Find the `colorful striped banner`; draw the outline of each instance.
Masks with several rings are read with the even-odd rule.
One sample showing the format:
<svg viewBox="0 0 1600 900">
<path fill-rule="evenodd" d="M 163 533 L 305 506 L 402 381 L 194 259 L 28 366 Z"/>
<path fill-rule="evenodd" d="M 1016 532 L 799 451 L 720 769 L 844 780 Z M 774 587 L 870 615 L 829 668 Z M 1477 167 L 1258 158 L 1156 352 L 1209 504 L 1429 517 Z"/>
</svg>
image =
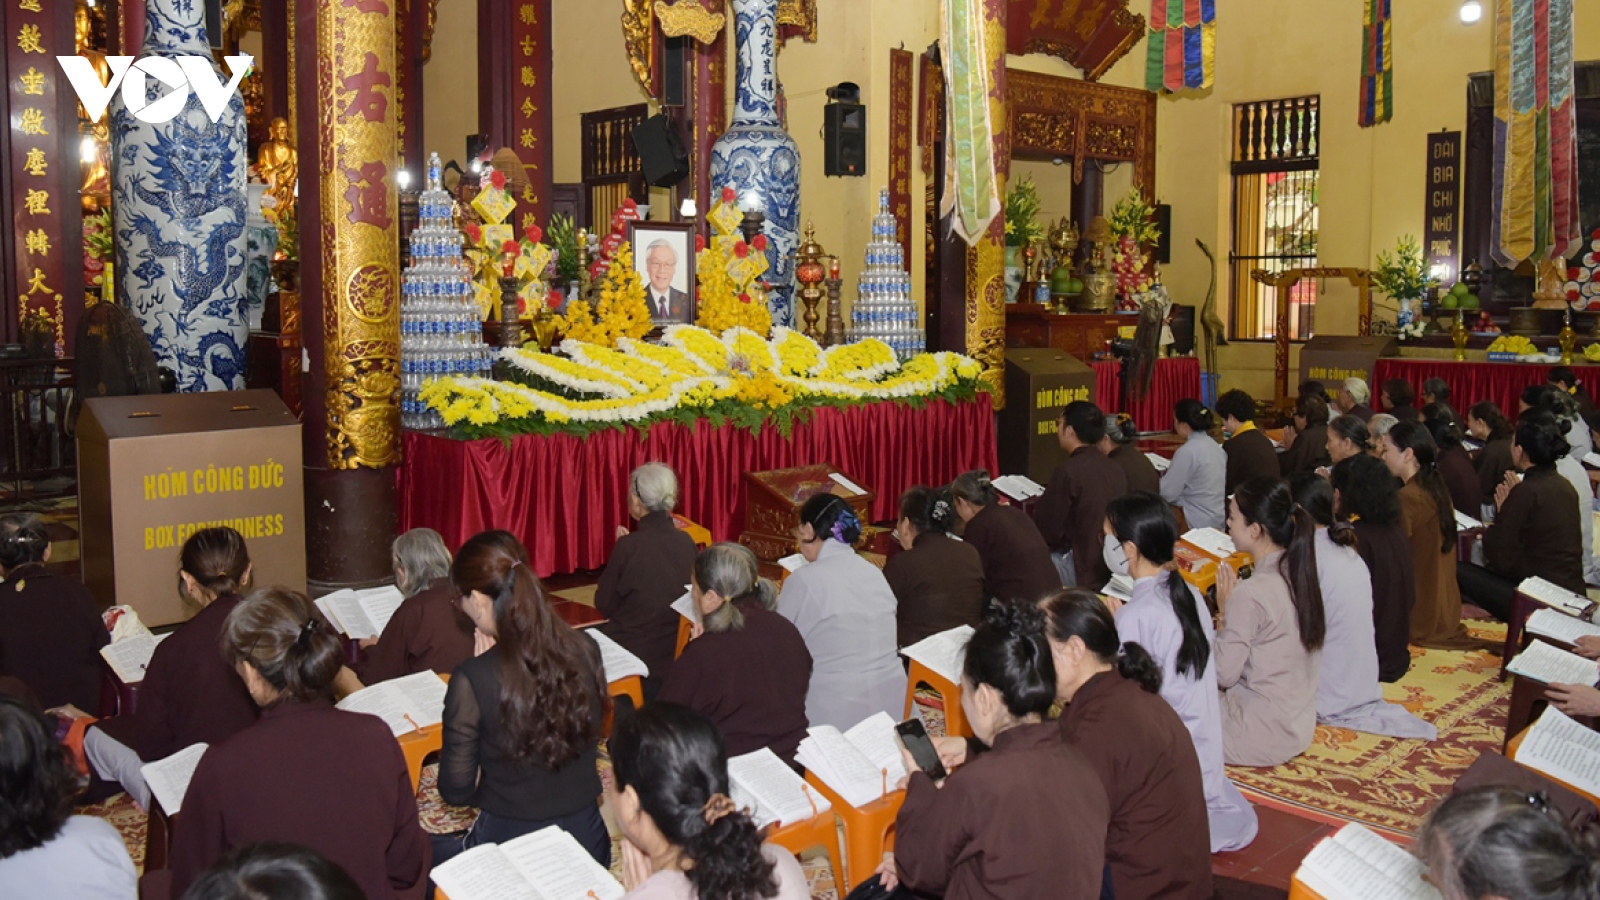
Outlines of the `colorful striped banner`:
<svg viewBox="0 0 1600 900">
<path fill-rule="evenodd" d="M 1574 17 L 1572 0 L 1498 0 L 1496 13 L 1494 187 L 1491 245 L 1496 261 L 1508 267 L 1533 257 L 1562 258 L 1576 250 L 1580 241 L 1576 165 L 1576 108 L 1574 96 L 1573 39 Z"/>
<path fill-rule="evenodd" d="M 1363 44 L 1363 72 L 1358 108 L 1358 125 L 1368 127 L 1390 121 L 1393 112 L 1392 93 L 1393 64 L 1392 59 L 1393 46 L 1390 0 L 1365 0 Z"/>
<path fill-rule="evenodd" d="M 1146 77 L 1148 90 L 1155 92 L 1175 92 L 1187 89 L 1204 89 L 1212 87 L 1214 76 L 1215 41 L 1215 0 L 1152 0 L 1149 28 Z"/>
</svg>

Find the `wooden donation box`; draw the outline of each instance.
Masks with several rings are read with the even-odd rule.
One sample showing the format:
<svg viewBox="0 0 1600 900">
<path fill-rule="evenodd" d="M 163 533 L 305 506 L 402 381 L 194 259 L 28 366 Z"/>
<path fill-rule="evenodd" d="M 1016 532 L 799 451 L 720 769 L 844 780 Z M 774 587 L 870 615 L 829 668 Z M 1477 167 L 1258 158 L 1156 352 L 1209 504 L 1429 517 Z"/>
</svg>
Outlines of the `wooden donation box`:
<svg viewBox="0 0 1600 900">
<path fill-rule="evenodd" d="M 1367 383 L 1375 399 L 1379 387 L 1372 384 L 1372 371 L 1377 359 L 1399 356 L 1399 346 L 1395 338 L 1388 336 L 1334 336 L 1318 335 L 1309 340 L 1301 349 L 1299 375 L 1300 383 L 1310 380 L 1321 381 L 1331 397 L 1336 396 L 1346 378 L 1356 377 Z M 1297 393 L 1297 386 L 1291 386 L 1291 393 Z"/>
<path fill-rule="evenodd" d="M 792 532 L 799 526 L 799 511 L 811 497 L 823 493 L 832 493 L 851 505 L 863 526 L 863 540 L 867 539 L 866 525 L 871 522 L 870 505 L 877 495 L 827 463 L 784 469 L 745 473 L 745 525 L 738 541 L 752 550 L 759 559 L 772 563 L 796 552 L 796 540 Z"/>
<path fill-rule="evenodd" d="M 1136 316 L 1115 314 L 1059 314 L 1040 304 L 1019 303 L 1006 306 L 1006 347 L 1011 348 L 1053 348 L 1086 360 L 1093 359 L 1095 354 L 1108 351 L 1110 341 L 1117 337 L 1118 327 L 1136 325 Z"/>
<path fill-rule="evenodd" d="M 229 526 L 244 536 L 253 565 L 254 583 L 304 590 L 306 565 L 300 424 L 275 393 L 269 390 L 94 398 L 85 401 L 77 427 L 82 571 L 86 584 L 102 604 L 130 604 L 147 626 L 158 627 L 186 620 L 195 610 L 177 593 L 179 551 L 193 532 L 211 526 Z"/>
<path fill-rule="evenodd" d="M 1013 349 L 1006 351 L 1005 382 L 1007 405 L 998 415 L 998 439 L 1001 474 L 1022 474 L 1041 484 L 1048 484 L 1055 467 L 1062 457 L 1057 434 L 1056 422 L 1065 406 L 1074 401 L 1094 399 L 1095 374 L 1086 364 L 1059 349 Z"/>
</svg>

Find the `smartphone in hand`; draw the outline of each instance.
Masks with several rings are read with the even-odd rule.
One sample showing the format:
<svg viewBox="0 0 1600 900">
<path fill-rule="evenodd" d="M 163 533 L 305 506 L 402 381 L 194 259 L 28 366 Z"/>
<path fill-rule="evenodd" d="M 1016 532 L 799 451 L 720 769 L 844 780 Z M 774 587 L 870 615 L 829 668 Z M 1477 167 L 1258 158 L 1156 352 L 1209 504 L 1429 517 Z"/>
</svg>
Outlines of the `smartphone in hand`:
<svg viewBox="0 0 1600 900">
<path fill-rule="evenodd" d="M 914 717 L 896 725 L 895 730 L 902 743 L 920 769 L 930 777 L 937 781 L 946 777 L 947 773 L 931 740 L 920 720 Z"/>
</svg>

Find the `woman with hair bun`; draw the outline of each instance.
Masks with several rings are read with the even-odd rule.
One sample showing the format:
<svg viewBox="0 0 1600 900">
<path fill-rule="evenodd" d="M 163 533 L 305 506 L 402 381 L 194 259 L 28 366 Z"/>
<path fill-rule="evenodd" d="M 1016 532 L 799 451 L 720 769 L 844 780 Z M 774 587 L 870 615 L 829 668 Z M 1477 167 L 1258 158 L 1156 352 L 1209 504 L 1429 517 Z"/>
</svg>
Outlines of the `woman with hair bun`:
<svg viewBox="0 0 1600 900">
<path fill-rule="evenodd" d="M 1326 621 L 1314 547 L 1314 524 L 1309 514 L 1297 506 L 1285 481 L 1261 476 L 1242 483 L 1230 502 L 1228 532 L 1238 549 L 1252 556 L 1255 574 L 1243 582 L 1229 564 L 1218 567 L 1217 597 L 1222 619 L 1216 636 L 1217 676 L 1220 689 L 1225 760 L 1231 765 L 1276 766 L 1306 751 L 1315 733 L 1320 654 L 1326 634 Z"/>
<path fill-rule="evenodd" d="M 801 635 L 791 622 L 775 612 L 776 588 L 759 575 L 757 558 L 750 549 L 735 543 L 716 543 L 699 553 L 691 574 L 691 595 L 700 617 L 700 632 L 688 643 L 665 680 L 657 699 L 682 704 L 709 718 L 719 730 L 731 756 L 740 756 L 769 746 L 782 760 L 790 763 L 807 730 L 806 695 L 812 672 L 812 658 Z"/>
<path fill-rule="evenodd" d="M 1401 507 L 1396 480 L 1381 461 L 1361 453 L 1336 463 L 1328 475 L 1333 492 L 1334 515 L 1350 523 L 1356 538 L 1355 549 L 1368 570 L 1371 585 L 1373 628 L 1380 682 L 1395 683 L 1408 672 L 1411 661 L 1409 642 L 1411 610 L 1416 601 L 1412 554 L 1401 520 Z"/>
<path fill-rule="evenodd" d="M 1223 528 L 1225 513 L 1225 483 L 1227 455 L 1209 434 L 1216 424 L 1213 414 L 1196 399 L 1186 398 L 1178 402 L 1174 407 L 1175 432 L 1183 442 L 1174 453 L 1169 467 L 1160 479 L 1160 495 L 1165 501 L 1182 510 L 1186 521 L 1193 528 Z"/>
<path fill-rule="evenodd" d="M 231 853 L 193 884 L 181 900 L 260 900 L 267 897 L 286 900 L 366 900 L 360 888 L 343 870 L 319 853 L 298 844 L 268 841 L 245 846 Z"/>
<path fill-rule="evenodd" d="M 987 471 L 979 469 L 963 473 L 951 483 L 950 492 L 955 513 L 963 524 L 961 534 L 963 541 L 977 551 L 983 567 L 985 596 L 1007 601 L 1012 600 L 1035 601 L 1061 587 L 1061 578 L 1051 558 L 1049 547 L 1031 517 L 1016 506 L 1002 504 Z"/>
<path fill-rule="evenodd" d="M 1576 828 L 1563 819 L 1542 794 L 1531 794 L 1509 787 L 1491 786 L 1450 794 L 1425 820 L 1417 838 L 1417 851 L 1428 866 L 1428 879 L 1447 900 L 1589 900 L 1600 895 L 1600 835 L 1591 823 Z"/>
<path fill-rule="evenodd" d="M 794 533 L 806 563 L 788 576 L 777 599 L 777 611 L 794 624 L 804 639 L 813 663 L 807 698 L 807 717 L 812 726 L 831 725 L 844 731 L 880 710 L 897 719 L 904 706 L 907 675 L 896 654 L 896 598 L 881 569 L 857 555 L 852 546 L 860 538 L 861 524 L 847 501 L 829 492 L 812 496 L 800 509 L 800 524 Z"/>
<path fill-rule="evenodd" d="M 904 802 L 896 819 L 895 851 L 878 869 L 883 885 L 892 890 L 901 882 L 913 892 L 958 900 L 994 897 L 1048 897 L 1063 900 L 1092 900 L 1102 896 L 1110 806 L 1098 773 L 1080 751 L 1061 740 L 1059 725 L 1043 719 L 1056 700 L 1057 680 L 1042 613 L 1035 604 L 1004 603 L 985 617 L 967 644 L 960 701 L 978 742 L 989 748 L 937 783 L 907 758 L 909 775 Z"/>
<path fill-rule="evenodd" d="M 1122 468 L 1127 478 L 1127 489 L 1131 491 L 1146 491 L 1154 493 L 1159 490 L 1160 476 L 1148 458 L 1137 448 L 1138 428 L 1133 418 L 1124 412 L 1105 416 L 1104 432 L 1097 446 L 1105 456 Z"/>
<path fill-rule="evenodd" d="M 1350 457 L 1367 454 L 1371 438 L 1366 422 L 1354 415 L 1347 414 L 1330 421 L 1327 432 L 1326 445 L 1330 462 L 1336 464 Z"/>
<path fill-rule="evenodd" d="M 918 484 L 902 494 L 894 536 L 904 551 L 889 558 L 883 572 L 897 600 L 897 642 L 902 648 L 934 634 L 963 625 L 976 625 L 982 617 L 984 594 L 983 560 L 971 545 L 948 536 L 957 516 L 947 493 Z"/>
<path fill-rule="evenodd" d="M 1512 425 L 1494 402 L 1485 400 L 1472 405 L 1467 412 L 1465 421 L 1467 433 L 1483 446 L 1473 454 L 1474 464 L 1479 478 L 1480 508 L 1493 505 L 1495 491 L 1502 482 L 1506 472 L 1515 469 L 1511 456 Z"/>
<path fill-rule="evenodd" d="M 29 686 L 45 709 L 69 705 L 91 712 L 96 709 L 99 695 L 101 664 L 99 650 L 111 641 L 94 599 L 77 579 L 55 575 L 45 568 L 51 549 L 43 520 L 31 513 L 13 513 L 0 517 L 0 574 L 5 578 L 0 587 L 0 676 L 14 677 Z"/>
<path fill-rule="evenodd" d="M 207 749 L 189 783 L 172 849 L 171 896 L 179 896 L 232 850 L 261 841 L 286 841 L 310 847 L 344 870 L 369 898 L 419 898 L 424 888 L 429 858 L 429 843 L 418 822 L 415 795 L 403 756 L 389 727 L 377 717 L 335 709 L 331 687 L 342 666 L 341 646 L 304 595 L 278 587 L 255 592 L 235 607 L 226 620 L 221 649 L 263 711 L 260 722 Z"/>
<path fill-rule="evenodd" d="M 809 885 L 796 858 L 781 847 L 762 843 L 761 833 L 747 813 L 739 810 L 729 796 L 728 754 L 712 722 L 691 709 L 668 702 L 652 702 L 619 723 L 608 743 L 616 785 L 610 797 L 622 835 L 623 879 L 630 900 L 809 900 Z"/>
</svg>

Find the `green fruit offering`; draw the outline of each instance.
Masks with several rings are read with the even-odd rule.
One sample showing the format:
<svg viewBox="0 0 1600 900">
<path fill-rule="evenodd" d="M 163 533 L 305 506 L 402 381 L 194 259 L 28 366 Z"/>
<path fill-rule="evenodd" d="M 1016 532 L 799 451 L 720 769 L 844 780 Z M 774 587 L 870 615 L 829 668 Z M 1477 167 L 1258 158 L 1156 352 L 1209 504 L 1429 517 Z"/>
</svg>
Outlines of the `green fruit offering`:
<svg viewBox="0 0 1600 900">
<path fill-rule="evenodd" d="M 1454 293 L 1446 293 L 1440 299 L 1440 304 L 1441 308 L 1449 310 L 1457 309 L 1461 303 L 1463 298 Z"/>
<path fill-rule="evenodd" d="M 1471 292 L 1469 286 L 1462 282 L 1457 282 L 1451 289 L 1450 293 L 1456 296 L 1461 297 L 1468 295 Z"/>
<path fill-rule="evenodd" d="M 1069 268 L 1063 266 L 1055 269 L 1052 273 L 1050 283 L 1052 293 L 1061 294 L 1075 293 L 1071 286 L 1074 280 Z"/>
<path fill-rule="evenodd" d="M 1084 283 L 1081 279 L 1073 278 L 1070 283 L 1069 293 L 1081 293 L 1084 289 Z"/>
<path fill-rule="evenodd" d="M 1460 308 L 1464 309 L 1475 310 L 1480 308 L 1480 299 L 1474 294 L 1469 293 L 1459 298 L 1459 302 Z"/>
</svg>

